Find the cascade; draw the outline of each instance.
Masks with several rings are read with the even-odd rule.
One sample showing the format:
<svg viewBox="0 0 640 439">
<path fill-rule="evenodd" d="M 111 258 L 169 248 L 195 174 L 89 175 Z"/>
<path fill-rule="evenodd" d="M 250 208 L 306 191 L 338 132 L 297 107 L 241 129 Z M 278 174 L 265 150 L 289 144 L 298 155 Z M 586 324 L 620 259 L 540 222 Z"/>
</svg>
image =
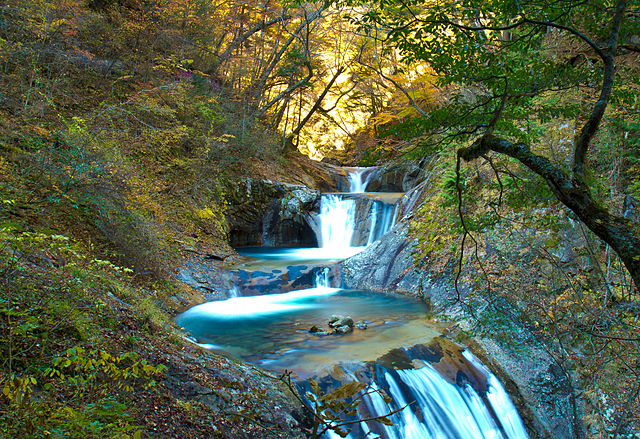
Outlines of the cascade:
<svg viewBox="0 0 640 439">
<path fill-rule="evenodd" d="M 346 199 L 339 195 L 335 194 L 327 194 L 322 196 L 319 215 L 321 230 L 320 247 L 327 248 L 341 249 L 351 247 L 351 243 L 355 228 L 356 201 L 352 199 Z"/>
<path fill-rule="evenodd" d="M 348 176 L 350 191 L 346 193 L 323 194 L 321 198 L 320 211 L 318 218 L 320 225 L 319 242 L 322 249 L 340 249 L 355 248 L 368 245 L 379 239 L 394 226 L 397 200 L 392 203 L 381 201 L 373 197 L 374 193 L 366 193 L 366 188 L 374 173 L 370 168 L 354 168 Z M 368 206 L 368 210 L 362 210 L 359 206 Z"/>
<path fill-rule="evenodd" d="M 397 210 L 397 204 L 392 205 L 375 201 L 372 205 L 371 211 L 370 213 L 371 223 L 367 245 L 371 244 L 382 237 L 387 232 L 392 228 L 395 223 L 395 219 Z"/>
<path fill-rule="evenodd" d="M 329 277 L 329 271 L 330 271 L 329 267 L 325 267 L 316 272 L 315 276 L 314 283 L 315 288 L 331 288 L 331 285 Z"/>
<path fill-rule="evenodd" d="M 199 316 L 205 316 L 212 319 L 238 319 L 254 317 L 262 317 L 266 315 L 303 310 L 314 306 L 307 300 L 334 294 L 341 290 L 322 285 L 313 288 L 290 291 L 286 293 L 268 294 L 257 296 L 242 296 L 219 301 L 208 302 L 191 308 L 178 318 L 178 322 Z M 324 283 L 324 279 L 320 279 L 320 283 Z"/>
<path fill-rule="evenodd" d="M 241 292 L 238 286 L 237 285 L 233 285 L 229 290 L 228 295 L 229 298 L 234 298 L 239 297 L 241 296 Z"/>
<path fill-rule="evenodd" d="M 191 332 L 202 346 L 225 350 L 268 368 L 296 370 L 303 376 L 315 376 L 331 364 L 359 364 L 381 356 L 405 343 L 426 343 L 438 334 L 424 323 L 425 305 L 415 298 L 377 292 L 332 288 L 328 263 L 352 256 L 379 239 L 394 226 L 400 194 L 365 192 L 375 172 L 370 168 L 353 168 L 348 176 L 350 193 L 332 193 L 322 195 L 317 219 L 320 248 L 258 248 L 242 253 L 255 258 L 238 269 L 236 284 L 228 292 L 229 299 L 201 304 L 178 316 L 177 321 Z M 374 422 L 358 422 L 347 438 L 412 439 L 499 439 L 523 439 L 527 436 L 518 413 L 498 379 L 467 351 L 462 354 L 484 383 L 481 388 L 459 378 L 463 371 L 458 365 L 452 366 L 455 378 L 446 377 L 418 351 L 405 350 L 412 364 L 419 368 L 386 368 L 376 363 L 375 372 L 367 376 L 344 371 L 348 380 L 363 380 L 371 393 L 364 396 L 360 408 L 362 416 L 375 417 L 398 411 L 390 417 L 394 424 L 389 426 Z M 367 321 L 368 330 L 354 329 L 351 334 L 311 333 L 310 327 L 325 328 L 330 317 L 335 314 L 351 315 L 354 321 Z M 241 296 L 252 285 L 267 285 L 256 295 Z M 279 284 L 270 282 L 281 278 L 288 280 L 287 288 L 277 289 Z M 325 435 L 328 439 L 340 437 L 329 430 Z M 390 404 L 382 397 L 382 391 L 391 398 Z M 333 283 L 341 274 L 334 271 Z M 304 284 L 295 283 L 305 275 Z"/>
<path fill-rule="evenodd" d="M 427 438 L 450 439 L 526 439 L 528 436 L 516 409 L 503 387 L 492 373 L 477 361 L 470 352 L 464 350 L 463 355 L 477 370 L 486 381 L 486 388 L 479 392 L 468 382 L 454 384 L 446 380 L 434 367 L 427 363 L 417 369 L 403 369 L 395 370 L 377 366 L 376 379 L 370 382 L 362 404 L 368 417 L 383 416 L 393 411 L 398 411 L 389 417 L 394 423 L 390 426 L 373 422 L 361 422 L 355 426 L 347 439 L 353 439 L 363 437 L 391 439 L 423 439 Z M 382 394 L 388 395 L 392 401 L 387 405 Z M 352 381 L 358 380 L 354 374 L 346 373 Z M 339 438 L 335 433 L 329 433 L 328 438 Z"/>
</svg>

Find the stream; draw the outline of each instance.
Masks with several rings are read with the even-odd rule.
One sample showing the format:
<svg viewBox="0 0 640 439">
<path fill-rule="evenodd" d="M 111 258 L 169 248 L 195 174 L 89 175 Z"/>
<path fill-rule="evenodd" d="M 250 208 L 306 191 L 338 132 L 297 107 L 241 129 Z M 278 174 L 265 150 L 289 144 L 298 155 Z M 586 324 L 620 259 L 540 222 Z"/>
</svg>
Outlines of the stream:
<svg viewBox="0 0 640 439">
<path fill-rule="evenodd" d="M 347 191 L 322 195 L 318 215 L 308 220 L 318 236 L 319 247 L 314 248 L 258 247 L 236 249 L 248 260 L 228 270 L 234 285 L 229 292 L 229 299 L 209 302 L 193 307 L 177 317 L 178 324 L 186 329 L 203 347 L 225 352 L 273 371 L 292 370 L 301 381 L 313 376 L 327 392 L 348 381 L 366 382 L 368 392 L 359 406 L 360 416 L 382 416 L 392 411 L 392 427 L 371 421 L 355 423 L 348 438 L 414 439 L 441 438 L 528 438 L 527 433 L 515 407 L 498 379 L 468 351 L 443 342 L 439 329 L 426 321 L 427 307 L 420 299 L 385 292 L 342 289 L 336 263 L 356 254 L 380 238 L 393 227 L 402 193 L 366 193 L 367 184 L 376 177 L 375 168 L 348 168 Z M 356 322 L 355 329 L 345 334 L 332 333 L 326 324 L 333 315 L 349 316 Z M 325 436 L 330 439 L 341 437 L 330 431 Z"/>
</svg>

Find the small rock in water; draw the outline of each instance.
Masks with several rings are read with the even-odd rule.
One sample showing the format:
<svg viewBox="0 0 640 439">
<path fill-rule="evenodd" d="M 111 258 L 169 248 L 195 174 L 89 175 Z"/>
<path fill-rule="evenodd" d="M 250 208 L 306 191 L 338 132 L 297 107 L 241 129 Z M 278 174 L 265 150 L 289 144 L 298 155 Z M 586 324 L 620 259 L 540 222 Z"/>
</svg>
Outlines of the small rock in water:
<svg viewBox="0 0 640 439">
<path fill-rule="evenodd" d="M 338 334 L 345 334 L 349 333 L 353 331 L 353 326 L 343 325 L 341 326 L 337 326 L 333 328 L 334 332 Z"/>
<path fill-rule="evenodd" d="M 361 330 L 366 330 L 368 327 L 368 325 L 366 321 L 362 320 L 357 322 L 356 322 L 354 326 L 358 329 Z"/>
<path fill-rule="evenodd" d="M 318 336 L 325 336 L 330 334 L 329 332 L 315 325 L 313 325 L 309 330 L 308 332 Z"/>
<path fill-rule="evenodd" d="M 353 329 L 354 323 L 353 319 L 349 316 L 342 316 L 334 315 L 330 317 L 328 325 L 335 330 L 335 328 L 343 326 L 347 326 Z"/>
</svg>

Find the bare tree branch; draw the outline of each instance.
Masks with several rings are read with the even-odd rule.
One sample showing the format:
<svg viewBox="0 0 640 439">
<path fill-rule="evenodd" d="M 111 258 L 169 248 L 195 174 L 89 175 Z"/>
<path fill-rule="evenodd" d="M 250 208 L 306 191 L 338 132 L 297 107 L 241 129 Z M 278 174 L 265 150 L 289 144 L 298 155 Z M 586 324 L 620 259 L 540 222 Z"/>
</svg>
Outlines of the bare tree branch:
<svg viewBox="0 0 640 439">
<path fill-rule="evenodd" d="M 224 61 L 226 61 L 230 54 L 254 34 L 274 24 L 286 21 L 292 18 L 290 15 L 286 14 L 286 7 L 283 11 L 283 15 L 276 17 L 268 21 L 262 21 L 235 38 L 218 58 L 215 62 L 213 66 L 209 69 L 209 73 L 215 73 Z M 185 41 L 205 51 L 212 53 L 208 50 L 189 41 Z"/>
</svg>

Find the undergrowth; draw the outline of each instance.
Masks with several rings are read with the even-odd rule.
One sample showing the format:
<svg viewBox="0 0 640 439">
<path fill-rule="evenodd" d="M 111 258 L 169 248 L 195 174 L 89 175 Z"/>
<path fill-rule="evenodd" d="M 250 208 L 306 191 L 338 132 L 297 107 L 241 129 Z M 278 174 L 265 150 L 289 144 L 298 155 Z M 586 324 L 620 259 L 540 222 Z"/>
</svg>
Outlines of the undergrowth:
<svg viewBox="0 0 640 439">
<path fill-rule="evenodd" d="M 0 231 L 0 354 L 2 361 L 0 368 L 0 437 L 12 438 L 69 437 L 104 438 L 109 437 L 140 437 L 140 429 L 136 426 L 131 411 L 134 392 L 152 391 L 157 377 L 162 375 L 165 366 L 151 363 L 134 352 L 125 351 L 113 337 L 113 330 L 122 330 L 123 322 L 113 303 L 118 300 L 127 300 L 131 309 L 148 318 L 147 327 L 142 324 L 138 330 L 143 334 L 168 324 L 167 320 L 159 320 L 139 303 L 144 292 L 131 282 L 132 270 L 116 266 L 108 261 L 92 258 L 80 244 L 65 236 L 48 233 L 23 231 L 4 217 Z"/>
</svg>

